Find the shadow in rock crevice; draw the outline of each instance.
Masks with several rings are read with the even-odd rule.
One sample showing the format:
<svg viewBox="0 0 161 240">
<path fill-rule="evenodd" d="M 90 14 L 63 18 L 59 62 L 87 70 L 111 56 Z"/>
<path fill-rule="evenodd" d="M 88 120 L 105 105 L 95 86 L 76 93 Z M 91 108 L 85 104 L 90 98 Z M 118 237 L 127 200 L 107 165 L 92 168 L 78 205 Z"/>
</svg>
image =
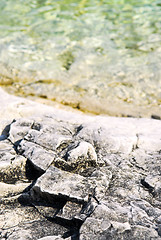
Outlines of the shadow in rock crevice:
<svg viewBox="0 0 161 240">
<path fill-rule="evenodd" d="M 82 226 L 83 223 L 84 222 L 78 219 L 74 219 L 70 220 L 59 217 L 56 216 L 55 218 L 47 217 L 45 218 L 49 221 L 57 224 L 68 229 L 69 230 L 65 232 L 62 237 L 63 238 L 65 239 L 71 237 L 71 240 L 78 240 L 80 239 L 79 234 L 80 236 L 79 231 L 81 226 Z"/>
<path fill-rule="evenodd" d="M 11 123 L 5 126 L 5 127 L 2 131 L 0 137 L 0 141 L 2 141 L 8 138 L 11 126 L 11 124 L 15 122 L 17 120 L 14 119 Z"/>
<path fill-rule="evenodd" d="M 79 231 L 84 221 L 81 221 L 83 220 L 72 218 L 74 219 L 67 219 L 63 217 L 59 216 L 56 215 L 62 212 L 60 211 L 63 211 L 63 208 L 67 202 L 67 201 L 60 199 L 56 199 L 56 201 L 50 202 L 49 202 L 45 200 L 34 201 L 31 196 L 30 194 L 30 190 L 34 184 L 35 182 L 34 180 L 33 182 L 24 192 L 19 198 L 19 203 L 24 207 L 33 207 L 38 214 L 49 222 L 54 224 L 53 225 L 53 226 L 57 225 L 58 226 L 63 228 L 61 229 L 66 229 L 62 235 L 62 238 L 66 239 L 67 238 L 71 237 L 71 240 L 79 240 Z M 47 212 L 46 210 L 47 208 Z"/>
<path fill-rule="evenodd" d="M 26 162 L 26 168 L 25 166 L 26 170 L 26 177 L 29 181 L 30 180 L 36 181 L 41 175 L 45 173 L 46 172 L 40 169 L 37 169 L 28 158 Z"/>
</svg>

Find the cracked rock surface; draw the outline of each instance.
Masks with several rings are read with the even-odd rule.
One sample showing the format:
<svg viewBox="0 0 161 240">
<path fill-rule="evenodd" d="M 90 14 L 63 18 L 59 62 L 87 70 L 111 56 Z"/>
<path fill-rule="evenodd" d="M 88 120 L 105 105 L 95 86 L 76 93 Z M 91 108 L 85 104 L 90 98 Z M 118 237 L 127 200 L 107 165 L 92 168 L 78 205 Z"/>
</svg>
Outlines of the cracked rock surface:
<svg viewBox="0 0 161 240">
<path fill-rule="evenodd" d="M 89 116 L 75 112 L 68 112 L 15 97 L 10 97 L 0 89 L 2 99 L 7 99 L 8 103 L 2 105 L 0 112 L 1 119 L 0 128 L 1 132 L 0 143 L 0 239 L 19 240 L 51 240 L 72 239 L 89 240 L 93 239 L 104 240 L 141 240 L 156 240 L 161 239 L 161 121 L 152 119 L 119 118 L 103 116 Z M 12 100 L 12 112 L 10 106 Z"/>
</svg>

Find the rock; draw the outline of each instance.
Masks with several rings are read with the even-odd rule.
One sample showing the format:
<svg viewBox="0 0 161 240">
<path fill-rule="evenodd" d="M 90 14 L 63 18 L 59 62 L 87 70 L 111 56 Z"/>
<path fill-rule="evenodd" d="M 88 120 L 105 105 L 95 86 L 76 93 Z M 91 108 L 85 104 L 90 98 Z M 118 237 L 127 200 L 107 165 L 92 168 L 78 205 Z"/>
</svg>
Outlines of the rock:
<svg viewBox="0 0 161 240">
<path fill-rule="evenodd" d="M 85 240 L 97 239 L 101 240 L 108 239 L 114 240 L 125 239 L 140 240 L 149 239 L 161 240 L 161 206 L 160 202 L 161 184 L 160 174 L 161 170 L 161 121 L 153 119 L 120 118 L 104 116 L 91 116 L 76 112 L 71 112 L 43 105 L 24 99 L 8 95 L 0 89 L 1 96 L 0 109 L 0 128 L 1 132 L 0 143 L 0 239 L 30 239 L 34 240 L 41 239 L 78 239 Z"/>
<path fill-rule="evenodd" d="M 38 145 L 34 144 L 34 143 L 24 140 L 19 144 L 18 151 L 20 152 L 30 161 L 37 170 L 41 172 L 45 172 L 55 159 L 55 155 L 53 151 L 43 149 L 43 148 Z"/>
<path fill-rule="evenodd" d="M 60 236 L 46 236 L 48 237 L 44 237 L 38 240 L 62 240 L 64 239 Z"/>
<path fill-rule="evenodd" d="M 112 221 L 114 222 L 110 222 L 112 223 L 112 227 L 119 233 L 125 233 L 123 232 L 127 231 L 131 230 L 131 227 L 129 223 L 127 222 L 122 223 L 116 222 Z"/>
<path fill-rule="evenodd" d="M 25 240 L 23 239 L 27 240 L 31 239 L 32 235 L 30 230 L 22 230 L 21 232 L 17 232 L 17 231 L 12 233 L 11 236 L 7 237 L 7 239 L 12 240 L 12 239 L 21 240 Z"/>
<path fill-rule="evenodd" d="M 157 231 L 158 231 L 159 236 L 161 236 L 161 224 L 159 224 L 158 227 Z"/>
<path fill-rule="evenodd" d="M 35 167 L 41 171 L 44 171 L 52 164 L 64 170 L 73 171 L 77 172 L 82 171 L 88 167 L 96 167 L 97 163 L 97 155 L 94 148 L 90 143 L 83 141 L 78 141 L 75 133 L 77 126 L 70 125 L 66 126 L 66 123 L 60 123 L 53 121 L 46 126 L 45 122 L 42 124 L 38 122 L 31 122 L 25 125 L 24 122 L 19 120 L 18 122 L 14 122 L 10 127 L 9 134 L 9 138 L 17 140 L 15 142 L 22 140 L 18 146 L 17 150 L 21 154 L 29 159 Z M 19 132 L 20 137 L 19 139 L 15 139 L 14 132 Z M 24 136 L 24 140 L 20 138 Z M 28 132 L 25 131 L 28 127 Z"/>
<path fill-rule="evenodd" d="M 98 237 L 99 240 L 99 238 L 104 231 L 106 231 L 111 228 L 111 224 L 109 220 L 110 210 L 109 208 L 102 204 L 100 205 L 98 205 L 95 210 L 91 215 L 91 216 L 87 218 L 85 222 L 82 226 L 80 230 L 80 240 L 88 239 L 92 239 L 92 238 L 94 235 Z M 112 212 L 112 214 L 114 217 L 115 219 L 115 213 L 113 210 L 114 214 L 114 216 Z"/>
<path fill-rule="evenodd" d="M 127 130 L 125 127 L 119 126 L 119 129 L 115 121 L 113 123 L 115 127 L 111 129 L 110 123 L 106 122 L 105 123 L 104 119 L 99 119 L 104 121 L 101 120 L 101 125 L 100 127 L 99 121 L 96 117 L 95 121 L 94 121 L 89 124 L 88 123 L 83 125 L 82 129 L 80 130 L 78 134 L 78 138 L 83 139 L 84 139 L 92 144 L 95 142 L 95 144 L 100 153 L 103 154 L 104 151 L 111 153 L 130 153 L 132 150 L 134 145 L 136 145 L 137 139 L 135 131 L 135 129 L 132 125 L 130 126 L 131 130 L 130 132 L 130 136 L 128 136 L 128 141 L 126 134 L 127 134 Z M 121 125 L 123 125 L 123 122 L 120 122 Z"/>
<path fill-rule="evenodd" d="M 102 236 L 103 232 L 108 230 L 111 226 L 110 222 L 108 220 L 106 221 L 107 220 L 102 221 L 98 219 L 96 220 L 95 218 L 89 217 L 86 221 L 81 230 L 80 235 L 80 240 L 85 240 L 89 239 L 89 240 L 93 238 L 95 236 L 97 236 L 99 240 L 100 238 L 101 240 L 101 234 Z"/>
<path fill-rule="evenodd" d="M 132 227 L 132 233 L 131 231 L 132 238 L 131 238 L 132 240 L 135 239 L 133 240 L 138 239 L 145 239 L 150 240 L 152 239 L 157 240 L 161 239 L 158 234 L 158 233 L 154 228 L 144 227 L 140 225 L 137 225 Z"/>
<path fill-rule="evenodd" d="M 72 168 L 74 169 L 79 168 L 79 169 L 83 168 L 85 169 L 91 166 L 96 167 L 97 165 L 97 155 L 94 148 L 90 143 L 84 141 L 77 143 L 76 147 L 71 145 L 71 147 L 70 145 L 71 150 L 67 151 L 66 156 L 67 161 Z"/>
<path fill-rule="evenodd" d="M 23 208 L 20 204 L 16 203 L 12 204 L 8 203 L 8 205 L 1 205 L 0 220 L 0 239 L 5 239 L 7 238 L 11 240 L 15 239 L 18 240 L 22 237 L 24 238 L 22 239 L 31 239 L 35 240 L 40 239 L 46 236 L 62 236 L 68 232 L 69 230 L 67 227 L 63 226 L 61 222 L 57 223 L 51 220 L 50 221 L 46 219 L 32 207 L 30 206 L 25 207 L 24 205 Z"/>
<path fill-rule="evenodd" d="M 26 134 L 27 134 L 33 123 L 33 121 L 31 120 L 27 120 L 27 121 L 24 119 L 18 119 L 17 121 L 13 121 L 13 122 L 10 127 L 9 132 L 9 138 L 8 138 L 13 144 L 17 144 L 15 143 L 18 142 L 23 139 Z"/>
<path fill-rule="evenodd" d="M 85 160 L 90 158 L 92 160 L 96 163 L 95 164 L 96 166 L 97 159 L 97 155 L 94 148 L 90 143 L 86 142 L 80 142 L 77 147 L 69 151 L 68 152 L 67 161 L 76 161 L 80 158 L 84 158 Z"/>
<path fill-rule="evenodd" d="M 142 183 L 145 188 L 147 188 L 150 193 L 159 197 L 160 199 L 161 197 L 161 176 L 157 175 L 149 175 L 144 179 L 143 178 Z"/>
<path fill-rule="evenodd" d="M 25 180 L 26 178 L 26 158 L 25 158 L 22 156 L 17 155 L 15 150 L 13 146 L 8 140 L 4 139 L 3 141 L 0 141 L 0 181 L 7 183 L 14 183 L 21 179 L 21 180 Z"/>
<path fill-rule="evenodd" d="M 105 194 L 107 190 L 109 183 L 109 181 L 112 176 L 110 172 L 106 170 L 106 174 L 96 173 L 94 172 L 91 176 L 91 177 L 86 178 L 77 174 L 71 173 L 64 171 L 61 170 L 55 167 L 51 166 L 37 181 L 35 185 L 32 187 L 31 191 L 31 195 L 34 201 L 35 200 L 39 200 L 42 198 L 48 198 L 48 201 L 54 201 L 54 199 L 62 199 L 66 201 L 72 201 L 78 203 L 84 203 L 88 197 L 89 196 L 95 196 L 98 200 L 99 201 Z"/>
<path fill-rule="evenodd" d="M 129 222 L 125 222 L 125 219 L 119 217 L 122 215 L 120 210 L 119 212 L 118 212 L 112 209 L 110 204 L 110 208 L 106 205 L 102 203 L 101 204 L 97 206 L 95 210 L 91 215 L 90 217 L 86 219 L 86 220 L 80 229 L 80 238 L 81 240 L 86 239 L 91 239 L 95 233 L 98 239 L 112 239 L 112 237 L 114 237 L 127 231 L 130 231 L 131 229 Z M 119 220 L 124 222 L 118 222 Z M 115 231 L 115 236 L 114 234 Z"/>
<path fill-rule="evenodd" d="M 90 217 L 86 219 L 86 220 L 80 229 L 80 240 L 86 240 L 91 239 L 95 236 L 97 236 L 97 239 L 112 239 L 132 239 L 160 239 L 160 238 L 157 231 L 153 228 L 149 229 L 148 227 L 144 227 L 140 225 L 132 225 L 128 222 L 125 222 L 125 220 L 120 218 L 121 222 L 115 221 L 110 221 L 113 217 L 119 221 L 119 217 L 116 212 L 112 213 L 108 207 L 102 204 L 97 206 L 95 210 Z"/>
<path fill-rule="evenodd" d="M 27 183 L 12 184 L 8 184 L 1 182 L 0 183 L 0 198 L 2 202 L 2 199 L 7 197 L 9 196 L 13 196 L 19 194 L 20 194 L 27 188 L 29 184 Z"/>
</svg>

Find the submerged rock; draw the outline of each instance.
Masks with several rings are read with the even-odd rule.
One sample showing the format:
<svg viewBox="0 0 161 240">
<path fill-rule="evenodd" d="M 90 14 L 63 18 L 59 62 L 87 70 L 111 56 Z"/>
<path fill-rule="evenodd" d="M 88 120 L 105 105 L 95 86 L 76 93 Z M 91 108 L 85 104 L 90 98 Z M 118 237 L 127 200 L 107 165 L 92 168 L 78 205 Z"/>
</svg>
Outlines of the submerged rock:
<svg viewBox="0 0 161 240">
<path fill-rule="evenodd" d="M 11 112 L 8 104 L 3 102 L 3 106 L 0 110 L 0 115 L 5 112 L 4 117 L 0 123 L 1 132 L 0 143 L 0 230 L 0 238 L 13 240 L 22 239 L 34 240 L 41 239 L 79 239 L 84 240 L 97 239 L 101 240 L 108 239 L 114 240 L 123 239 L 141 240 L 148 239 L 161 239 L 161 177 L 161 124 L 160 120 L 148 119 L 118 118 L 103 116 L 89 116 L 78 113 L 68 112 L 11 96 L 13 110 Z M 7 102 L 11 104 L 9 97 Z M 9 116 L 7 120 L 7 111 Z"/>
</svg>

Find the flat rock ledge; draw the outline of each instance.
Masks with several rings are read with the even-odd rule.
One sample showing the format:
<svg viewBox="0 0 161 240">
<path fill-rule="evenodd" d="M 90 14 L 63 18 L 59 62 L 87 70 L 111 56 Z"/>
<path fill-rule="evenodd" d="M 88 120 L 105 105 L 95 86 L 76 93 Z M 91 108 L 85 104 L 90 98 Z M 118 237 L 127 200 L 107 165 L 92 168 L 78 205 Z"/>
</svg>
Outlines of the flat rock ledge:
<svg viewBox="0 0 161 240">
<path fill-rule="evenodd" d="M 161 121 L 152 119 L 119 118 L 104 116 L 90 116 L 77 112 L 71 112 L 47 106 L 24 99 L 9 95 L 0 89 L 1 98 L 0 107 L 0 197 L 0 240 L 60 240 L 64 239 L 81 240 L 127 240 L 156 240 L 161 239 Z"/>
</svg>

